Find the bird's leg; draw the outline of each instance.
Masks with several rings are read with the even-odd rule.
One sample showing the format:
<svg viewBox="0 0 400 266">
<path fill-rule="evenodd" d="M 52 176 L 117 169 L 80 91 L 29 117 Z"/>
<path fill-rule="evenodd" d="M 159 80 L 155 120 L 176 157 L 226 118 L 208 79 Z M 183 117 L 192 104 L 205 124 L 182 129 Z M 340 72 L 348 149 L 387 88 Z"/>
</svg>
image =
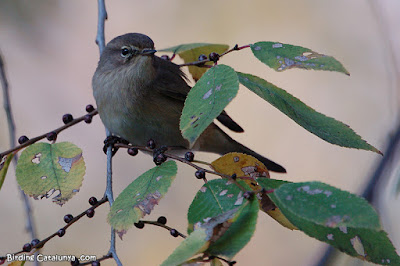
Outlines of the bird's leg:
<svg viewBox="0 0 400 266">
<path fill-rule="evenodd" d="M 110 145 L 112 149 L 112 156 L 114 156 L 116 152 L 117 152 L 119 148 L 114 145 L 118 143 L 126 144 L 128 145 L 129 143 L 130 142 L 122 138 L 117 136 L 111 135 L 112 136 L 107 136 L 107 137 L 104 141 L 103 151 L 106 155 L 107 151 L 107 149 Z"/>
</svg>

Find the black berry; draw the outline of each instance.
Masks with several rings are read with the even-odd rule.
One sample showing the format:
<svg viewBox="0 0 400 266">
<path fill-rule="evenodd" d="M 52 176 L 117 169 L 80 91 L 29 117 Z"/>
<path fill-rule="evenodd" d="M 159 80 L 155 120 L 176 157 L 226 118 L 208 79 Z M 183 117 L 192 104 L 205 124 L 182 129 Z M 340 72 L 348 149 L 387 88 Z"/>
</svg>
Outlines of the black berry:
<svg viewBox="0 0 400 266">
<path fill-rule="evenodd" d="M 59 237 L 63 237 L 64 236 L 66 231 L 64 230 L 66 229 L 62 228 L 58 230 L 57 234 Z"/>
<path fill-rule="evenodd" d="M 93 266 L 100 266 L 100 262 L 98 261 L 94 261 L 90 264 Z"/>
<path fill-rule="evenodd" d="M 198 58 L 199 61 L 203 61 L 208 59 L 206 55 L 205 54 L 201 54 Z"/>
<path fill-rule="evenodd" d="M 128 154 L 132 156 L 136 156 L 138 153 L 138 149 L 133 147 L 129 148 L 128 147 L 127 153 L 128 151 Z"/>
<path fill-rule="evenodd" d="M 160 58 L 164 60 L 168 60 L 169 62 L 170 59 L 168 55 L 162 55 Z"/>
<path fill-rule="evenodd" d="M 71 260 L 71 265 L 74 266 L 78 266 L 80 264 L 78 259 L 76 257 L 75 260 Z"/>
<path fill-rule="evenodd" d="M 176 229 L 172 229 L 171 228 L 170 233 L 173 237 L 178 237 L 179 235 L 178 231 Z"/>
<path fill-rule="evenodd" d="M 64 222 L 68 224 L 69 223 L 72 221 L 73 217 L 71 214 L 68 214 L 64 216 Z"/>
<path fill-rule="evenodd" d="M 195 173 L 196 178 L 200 179 L 204 179 L 205 177 L 205 172 L 202 168 L 201 170 L 197 170 Z"/>
<path fill-rule="evenodd" d="M 30 252 L 32 249 L 32 245 L 30 243 L 26 243 L 23 247 L 23 251 L 26 252 Z"/>
<path fill-rule="evenodd" d="M 139 221 L 138 223 L 133 223 L 135 224 L 133 225 L 139 229 L 145 228 L 144 227 L 145 225 L 143 221 Z"/>
<path fill-rule="evenodd" d="M 254 195 L 254 192 L 252 191 L 246 191 L 243 195 L 244 198 L 247 199 L 252 199 Z"/>
<path fill-rule="evenodd" d="M 47 133 L 46 136 L 47 140 L 50 141 L 55 141 L 57 138 L 57 133 L 54 131 Z"/>
<path fill-rule="evenodd" d="M 194 160 L 194 156 L 193 152 L 189 152 L 191 151 L 185 153 L 185 159 L 190 162 L 192 162 Z"/>
<path fill-rule="evenodd" d="M 156 146 L 156 144 L 154 140 L 152 139 L 150 139 L 147 143 L 147 147 L 151 149 L 154 149 Z"/>
<path fill-rule="evenodd" d="M 96 211 L 92 208 L 89 208 L 86 212 L 87 217 L 92 218 L 94 216 L 95 212 Z"/>
<path fill-rule="evenodd" d="M 64 124 L 68 124 L 69 123 L 73 120 L 73 116 L 70 114 L 64 114 L 62 118 Z"/>
<path fill-rule="evenodd" d="M 84 119 L 85 123 L 90 124 L 92 121 L 92 116 L 89 114 L 88 114 L 84 116 Z"/>
<path fill-rule="evenodd" d="M 235 172 L 231 177 L 231 179 L 236 180 L 237 178 L 237 176 Z"/>
<path fill-rule="evenodd" d="M 93 111 L 94 111 L 94 109 L 93 105 L 89 104 L 86 106 L 86 111 L 89 113 Z"/>
<path fill-rule="evenodd" d="M 153 160 L 156 165 L 160 165 L 167 160 L 167 156 L 163 153 L 160 153 L 156 155 Z"/>
<path fill-rule="evenodd" d="M 24 135 L 20 137 L 19 136 L 18 143 L 21 144 L 22 144 L 28 141 L 30 139 L 26 136 Z"/>
<path fill-rule="evenodd" d="M 157 220 L 158 223 L 165 225 L 167 222 L 167 221 L 166 217 L 162 216 L 160 216 Z"/>
<path fill-rule="evenodd" d="M 38 239 L 33 239 L 31 242 L 32 247 L 35 246 L 40 243 L 40 240 Z"/>
<path fill-rule="evenodd" d="M 209 59 L 214 62 L 214 63 L 218 61 L 220 56 L 218 53 L 213 52 L 209 54 Z"/>
<path fill-rule="evenodd" d="M 74 266 L 78 266 L 80 263 L 78 259 L 76 257 L 75 260 L 71 261 L 71 265 Z"/>
<path fill-rule="evenodd" d="M 97 204 L 98 202 L 97 198 L 96 197 L 93 197 L 89 198 L 89 204 L 93 206 Z"/>
</svg>

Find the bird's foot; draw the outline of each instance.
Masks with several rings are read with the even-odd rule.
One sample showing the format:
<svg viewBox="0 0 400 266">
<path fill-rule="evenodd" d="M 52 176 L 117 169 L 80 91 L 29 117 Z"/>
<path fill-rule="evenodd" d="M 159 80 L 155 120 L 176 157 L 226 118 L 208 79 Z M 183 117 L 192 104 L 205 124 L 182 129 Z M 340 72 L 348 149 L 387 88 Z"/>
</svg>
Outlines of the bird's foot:
<svg viewBox="0 0 400 266">
<path fill-rule="evenodd" d="M 119 148 L 114 146 L 116 145 L 114 144 L 120 143 L 129 145 L 129 141 L 126 140 L 120 137 L 119 137 L 112 135 L 111 136 L 107 136 L 107 137 L 104 141 L 103 151 L 106 155 L 107 154 L 107 150 L 109 146 L 110 148 L 111 146 L 112 156 L 114 156 L 116 152 L 117 152 Z"/>
</svg>

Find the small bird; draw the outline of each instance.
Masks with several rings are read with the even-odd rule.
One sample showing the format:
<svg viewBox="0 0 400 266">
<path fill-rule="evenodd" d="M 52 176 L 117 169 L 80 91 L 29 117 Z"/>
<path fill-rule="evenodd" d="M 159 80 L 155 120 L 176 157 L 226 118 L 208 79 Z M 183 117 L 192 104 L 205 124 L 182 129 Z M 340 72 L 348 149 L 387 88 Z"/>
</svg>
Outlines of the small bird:
<svg viewBox="0 0 400 266">
<path fill-rule="evenodd" d="M 183 151 L 189 150 L 189 142 L 182 137 L 179 127 L 180 118 L 186 97 L 191 88 L 186 82 L 187 78 L 178 65 L 155 55 L 154 43 L 148 36 L 138 33 L 130 33 L 116 37 L 107 44 L 102 54 L 92 80 L 93 93 L 101 120 L 112 134 L 127 140 L 134 145 L 145 146 L 150 138 L 160 145 L 165 145 Z M 262 156 L 232 139 L 215 124 L 211 123 L 197 140 L 191 149 L 214 153 L 222 155 L 231 152 L 239 152 L 254 156 L 266 165 L 269 170 L 277 172 L 287 172 L 282 166 Z M 236 132 L 243 132 L 242 128 L 224 111 L 216 118 L 226 127 Z"/>
</svg>

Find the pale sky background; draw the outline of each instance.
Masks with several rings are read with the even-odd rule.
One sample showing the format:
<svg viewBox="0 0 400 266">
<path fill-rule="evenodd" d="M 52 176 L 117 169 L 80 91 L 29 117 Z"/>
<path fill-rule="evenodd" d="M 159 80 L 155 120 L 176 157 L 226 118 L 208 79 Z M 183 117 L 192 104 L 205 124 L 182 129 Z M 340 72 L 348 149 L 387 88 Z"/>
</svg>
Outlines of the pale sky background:
<svg viewBox="0 0 400 266">
<path fill-rule="evenodd" d="M 396 126 L 399 93 L 394 89 L 395 75 L 386 36 L 391 40 L 397 54 L 400 41 L 397 31 L 400 21 L 400 2 L 393 0 L 379 0 L 378 13 L 383 14 L 378 21 L 371 1 L 353 0 L 322 1 L 310 0 L 253 1 L 191 0 L 149 1 L 129 1 L 115 0 L 106 2 L 109 18 L 106 24 L 106 41 L 127 32 L 140 32 L 150 36 L 159 49 L 183 43 L 203 42 L 245 45 L 259 41 L 278 41 L 306 47 L 335 57 L 350 71 L 351 76 L 331 72 L 292 70 L 281 73 L 273 71 L 254 58 L 249 50 L 231 54 L 220 61 L 240 71 L 255 74 L 284 89 L 318 111 L 346 123 L 371 144 L 384 152 L 388 136 Z M 94 103 L 91 86 L 91 79 L 98 61 L 99 51 L 94 42 L 97 22 L 97 1 L 64 1 L 18 1 L 2 0 L 0 4 L 0 49 L 5 59 L 18 135 L 33 137 L 60 126 L 62 114 L 71 113 L 76 117 L 84 114 L 85 104 Z M 237 140 L 286 167 L 287 175 L 272 174 L 273 178 L 300 181 L 318 180 L 355 193 L 359 193 L 382 157 L 374 153 L 334 146 L 307 132 L 276 109 L 243 87 L 236 98 L 227 108 L 228 113 L 247 131 L 243 134 L 230 134 Z M 64 225 L 63 216 L 68 213 L 76 215 L 88 207 L 87 201 L 91 196 L 102 197 L 105 188 L 106 160 L 102 150 L 105 133 L 99 117 L 95 117 L 90 125 L 80 124 L 62 133 L 57 141 L 70 141 L 82 148 L 87 168 L 81 191 L 61 208 L 48 200 L 32 201 L 39 237 L 43 239 Z M 326 245 L 300 232 L 293 232 L 282 227 L 268 216 L 260 211 L 256 232 L 249 244 L 235 257 L 239 265 L 313 265 Z M 52 239 L 41 252 L 45 254 L 92 254 L 102 256 L 108 251 L 110 230 L 106 222 L 109 205 L 102 205 L 92 219 L 84 218 L 68 229 L 65 237 Z M 142 230 L 131 229 L 117 245 L 118 255 L 125 265 L 159 265 L 182 240 L 170 236 L 168 231 L 155 227 L 147 226 Z M 18 251 L 30 239 L 24 228 L 24 212 L 17 188 L 14 171 L 10 171 L 0 192 L 1 229 L 0 254 Z M 147 219 L 156 220 L 159 215 L 167 216 L 169 225 L 185 233 L 187 228 L 186 214 L 193 197 L 203 183 L 194 177 L 194 170 L 178 163 L 179 173 L 166 196 Z M 133 158 L 120 151 L 114 160 L 114 187 L 116 196 L 137 176 L 154 166 L 151 157 L 142 155 Z M 0 151 L 8 148 L 8 132 L 4 112 L 0 108 Z M 399 229 L 389 227 L 397 222 L 384 221 L 384 226 L 392 235 L 393 242 L 400 248 Z M 398 219 L 399 201 L 391 200 L 388 208 L 394 213 L 392 219 Z M 213 161 L 218 156 L 205 154 L 196 154 L 204 160 Z M 115 265 L 111 259 L 101 265 Z M 396 53 L 394 60 L 400 60 Z"/>
</svg>

